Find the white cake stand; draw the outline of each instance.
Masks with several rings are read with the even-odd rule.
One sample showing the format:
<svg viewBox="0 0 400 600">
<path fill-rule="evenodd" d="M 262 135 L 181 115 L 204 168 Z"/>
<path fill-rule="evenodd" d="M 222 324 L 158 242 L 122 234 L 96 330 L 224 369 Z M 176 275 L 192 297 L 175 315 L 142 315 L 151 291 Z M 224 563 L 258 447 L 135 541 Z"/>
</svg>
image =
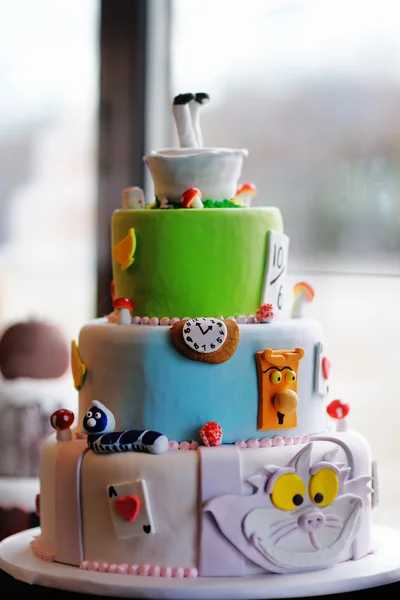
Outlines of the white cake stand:
<svg viewBox="0 0 400 600">
<path fill-rule="evenodd" d="M 41 532 L 39 528 L 30 529 L 7 538 L 0 543 L 0 568 L 16 579 L 26 583 L 74 592 L 119 598 L 179 599 L 192 600 L 206 599 L 211 600 L 220 599 L 241 600 L 306 597 L 349 592 L 385 585 L 400 581 L 400 531 L 384 527 L 374 527 L 373 534 L 377 551 L 358 561 L 349 561 L 329 569 L 316 572 L 284 575 L 259 575 L 243 578 L 219 578 L 171 579 L 101 573 L 97 572 L 83 571 L 75 567 L 46 562 L 35 557 L 30 548 L 30 541 Z"/>
</svg>

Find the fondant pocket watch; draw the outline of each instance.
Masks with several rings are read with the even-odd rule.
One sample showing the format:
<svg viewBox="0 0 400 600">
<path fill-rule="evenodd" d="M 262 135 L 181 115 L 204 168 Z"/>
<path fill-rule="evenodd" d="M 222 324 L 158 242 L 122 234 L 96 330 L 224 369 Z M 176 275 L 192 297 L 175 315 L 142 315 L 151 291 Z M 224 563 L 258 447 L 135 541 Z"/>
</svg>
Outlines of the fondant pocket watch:
<svg viewBox="0 0 400 600">
<path fill-rule="evenodd" d="M 237 324 L 233 321 L 214 318 L 201 317 L 188 320 L 181 320 L 174 324 L 171 330 L 174 345 L 183 355 L 192 360 L 209 363 L 218 364 L 227 361 L 234 353 L 238 345 L 240 333 Z"/>
</svg>

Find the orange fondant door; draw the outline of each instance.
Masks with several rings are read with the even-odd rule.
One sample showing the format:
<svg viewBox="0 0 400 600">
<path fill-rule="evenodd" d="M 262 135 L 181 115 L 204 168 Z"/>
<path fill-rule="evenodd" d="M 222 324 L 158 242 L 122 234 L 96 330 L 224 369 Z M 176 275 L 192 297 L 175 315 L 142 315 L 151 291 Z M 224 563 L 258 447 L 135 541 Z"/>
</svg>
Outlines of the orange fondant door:
<svg viewBox="0 0 400 600">
<path fill-rule="evenodd" d="M 298 404 L 297 387 L 297 381 L 299 362 L 304 354 L 303 349 L 297 348 L 293 350 L 275 350 L 267 349 L 256 354 L 259 394 L 258 417 L 258 430 L 268 430 L 291 429 L 297 427 L 297 408 Z"/>
</svg>

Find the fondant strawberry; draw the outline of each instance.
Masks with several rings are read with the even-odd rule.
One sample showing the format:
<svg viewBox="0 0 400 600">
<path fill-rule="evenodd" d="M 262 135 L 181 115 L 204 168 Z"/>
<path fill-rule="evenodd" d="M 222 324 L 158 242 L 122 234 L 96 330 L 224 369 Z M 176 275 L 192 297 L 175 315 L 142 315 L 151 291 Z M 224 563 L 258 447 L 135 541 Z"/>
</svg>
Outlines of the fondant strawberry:
<svg viewBox="0 0 400 600">
<path fill-rule="evenodd" d="M 201 437 L 203 441 L 206 446 L 217 446 L 222 444 L 222 439 L 223 431 L 220 425 L 215 421 L 211 422 L 207 422 L 199 431 Z"/>
<path fill-rule="evenodd" d="M 260 322 L 270 322 L 274 319 L 273 305 L 269 303 L 263 303 L 265 304 L 261 304 L 256 313 L 257 320 Z"/>
</svg>

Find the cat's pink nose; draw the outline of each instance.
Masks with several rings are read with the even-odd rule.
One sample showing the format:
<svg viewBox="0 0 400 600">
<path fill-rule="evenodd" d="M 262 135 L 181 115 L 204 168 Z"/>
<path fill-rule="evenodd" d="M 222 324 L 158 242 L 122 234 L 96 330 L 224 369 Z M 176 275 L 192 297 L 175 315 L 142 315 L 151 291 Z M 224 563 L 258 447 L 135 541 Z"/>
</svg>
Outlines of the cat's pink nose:
<svg viewBox="0 0 400 600">
<path fill-rule="evenodd" d="M 308 532 L 312 532 L 319 529 L 323 528 L 325 524 L 325 517 L 323 513 L 319 511 L 311 511 L 300 516 L 298 521 L 300 528 Z"/>
</svg>

